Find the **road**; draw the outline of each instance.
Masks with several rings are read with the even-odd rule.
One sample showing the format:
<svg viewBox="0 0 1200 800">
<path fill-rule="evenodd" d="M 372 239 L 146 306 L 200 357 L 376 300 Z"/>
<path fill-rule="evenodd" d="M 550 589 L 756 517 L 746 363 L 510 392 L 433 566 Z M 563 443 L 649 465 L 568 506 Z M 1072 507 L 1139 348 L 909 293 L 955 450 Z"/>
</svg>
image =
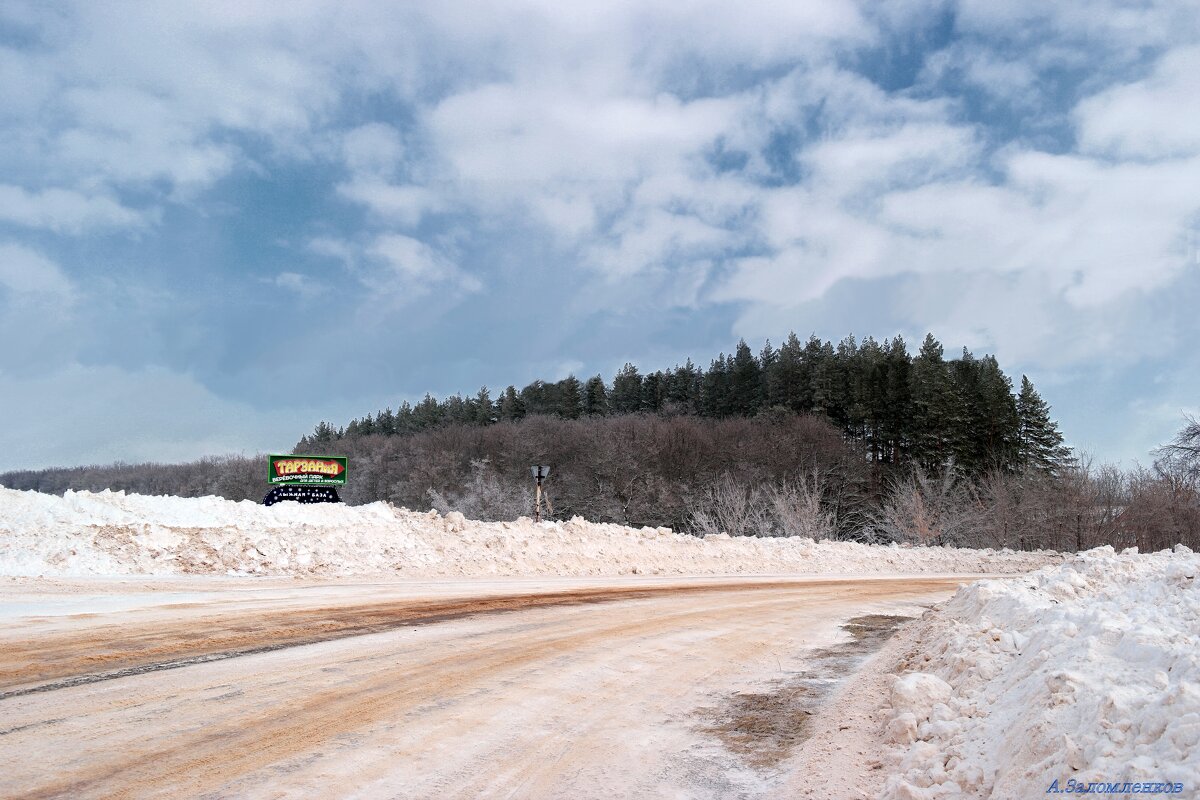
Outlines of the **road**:
<svg viewBox="0 0 1200 800">
<path fill-rule="evenodd" d="M 739 578 L 586 579 L 352 583 L 237 579 L 23 582 L 0 585 L 0 796 L 15 798 L 310 798 L 475 798 L 757 797 L 785 778 L 791 716 L 796 715 L 794 675 L 812 679 L 813 654 L 850 637 L 841 625 L 862 615 L 912 615 L 951 594 L 962 578 Z M 761 699 L 753 725 L 738 727 L 747 697 Z M 762 709 L 785 716 L 763 722 Z"/>
</svg>

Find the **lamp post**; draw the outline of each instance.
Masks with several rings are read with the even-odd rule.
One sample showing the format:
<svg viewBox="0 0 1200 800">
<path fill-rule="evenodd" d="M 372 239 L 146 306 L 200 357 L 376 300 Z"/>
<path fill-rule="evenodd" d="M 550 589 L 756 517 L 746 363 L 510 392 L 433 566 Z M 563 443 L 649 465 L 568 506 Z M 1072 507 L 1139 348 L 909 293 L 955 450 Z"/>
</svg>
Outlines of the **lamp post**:
<svg viewBox="0 0 1200 800">
<path fill-rule="evenodd" d="M 530 468 L 532 474 L 536 481 L 536 494 L 534 522 L 541 522 L 542 489 L 543 481 L 550 474 L 550 467 L 547 465 L 535 465 Z"/>
</svg>

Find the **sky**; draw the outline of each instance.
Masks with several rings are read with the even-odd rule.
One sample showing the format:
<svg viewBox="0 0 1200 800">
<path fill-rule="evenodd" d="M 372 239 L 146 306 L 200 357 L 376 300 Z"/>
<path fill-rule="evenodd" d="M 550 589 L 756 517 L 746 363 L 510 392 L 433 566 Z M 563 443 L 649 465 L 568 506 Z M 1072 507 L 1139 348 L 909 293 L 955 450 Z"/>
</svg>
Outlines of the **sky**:
<svg viewBox="0 0 1200 800">
<path fill-rule="evenodd" d="M 409 399 L 598 373 L 610 378 L 625 361 L 653 370 L 784 337 L 905 336 L 912 350 L 931 331 L 948 352 L 994 353 L 1014 381 L 1027 373 L 1050 404 L 1069 443 L 1102 461 L 1145 462 L 1200 404 L 1200 3 L 1150 0 L 1046 3 L 1042 0 L 723 2 L 294 2 L 106 3 L 4 0 L 0 19 L 0 470 L 287 450 L 322 418 L 338 423 Z"/>
</svg>

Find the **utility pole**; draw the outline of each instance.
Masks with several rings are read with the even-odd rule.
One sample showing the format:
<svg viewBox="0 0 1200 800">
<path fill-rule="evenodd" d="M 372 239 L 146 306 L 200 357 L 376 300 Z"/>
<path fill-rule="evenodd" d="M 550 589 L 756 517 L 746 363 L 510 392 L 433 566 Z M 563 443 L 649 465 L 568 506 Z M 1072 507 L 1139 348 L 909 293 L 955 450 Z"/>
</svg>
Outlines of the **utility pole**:
<svg viewBox="0 0 1200 800">
<path fill-rule="evenodd" d="M 534 515 L 534 519 L 535 523 L 541 521 L 542 490 L 543 480 L 550 474 L 550 467 L 547 465 L 535 465 L 531 467 L 531 472 L 536 481 L 536 495 Z"/>
</svg>

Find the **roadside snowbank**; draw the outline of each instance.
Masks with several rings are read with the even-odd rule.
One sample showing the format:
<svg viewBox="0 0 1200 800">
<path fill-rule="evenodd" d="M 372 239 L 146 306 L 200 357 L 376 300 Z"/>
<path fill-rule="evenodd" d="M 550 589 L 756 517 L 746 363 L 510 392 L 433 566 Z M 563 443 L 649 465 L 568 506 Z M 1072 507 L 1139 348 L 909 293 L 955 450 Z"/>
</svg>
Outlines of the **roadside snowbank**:
<svg viewBox="0 0 1200 800">
<path fill-rule="evenodd" d="M 808 539 L 734 538 L 722 535 L 699 538 L 673 533 L 669 528 L 633 528 L 574 519 L 566 523 L 470 522 L 459 514 L 417 513 L 380 503 L 358 506 L 282 503 L 269 507 L 211 497 L 197 499 L 72 491 L 60 496 L 0 488 L 0 575 L 240 574 L 333 576 L 388 573 L 416 576 L 800 573 L 1022 573 L 1062 559 L 1055 553 L 868 546 L 844 542 L 814 542 Z"/>
<path fill-rule="evenodd" d="M 1102 794 L 1144 793 L 1154 788 L 1173 796 L 1196 797 L 1200 789 L 1200 557 L 1180 545 L 1173 552 L 1139 555 L 1133 550 L 1118 554 L 1106 546 L 1016 580 L 978 582 L 960 590 L 946 605 L 923 618 L 916 642 L 901 667 L 910 671 L 894 680 L 888 738 L 900 745 L 893 775 L 880 797 L 891 800 L 961 797 L 1026 798 L 1045 795 L 1055 782 L 1063 795 L 1073 786 L 1104 782 Z M 1132 789 L 1132 783 L 1162 785 Z"/>
</svg>

